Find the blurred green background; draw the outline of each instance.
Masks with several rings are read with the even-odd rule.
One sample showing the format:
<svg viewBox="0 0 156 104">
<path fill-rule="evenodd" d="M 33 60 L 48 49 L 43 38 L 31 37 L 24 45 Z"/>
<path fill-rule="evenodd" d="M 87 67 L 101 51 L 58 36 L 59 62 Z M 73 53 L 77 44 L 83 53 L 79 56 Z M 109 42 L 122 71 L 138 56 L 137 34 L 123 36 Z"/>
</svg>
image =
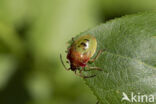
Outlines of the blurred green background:
<svg viewBox="0 0 156 104">
<path fill-rule="evenodd" d="M 64 70 L 60 62 L 59 58 L 59 54 L 62 53 L 65 61 L 65 52 L 67 45 L 68 47 L 67 41 L 78 34 L 92 27 L 105 22 L 111 19 L 123 16 L 124 15 L 135 13 L 143 11 L 147 11 L 156 9 L 156 0 L 0 0 L 0 104 L 95 104 L 97 100 L 93 94 L 82 79 L 76 76 L 75 76 L 73 72 Z"/>
</svg>

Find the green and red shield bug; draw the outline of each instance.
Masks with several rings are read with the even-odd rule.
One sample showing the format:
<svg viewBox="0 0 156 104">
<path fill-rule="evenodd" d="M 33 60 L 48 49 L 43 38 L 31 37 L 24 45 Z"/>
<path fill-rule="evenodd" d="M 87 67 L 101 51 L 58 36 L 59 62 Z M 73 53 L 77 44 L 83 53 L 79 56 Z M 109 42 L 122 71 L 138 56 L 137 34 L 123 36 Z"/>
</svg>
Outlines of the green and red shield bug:
<svg viewBox="0 0 156 104">
<path fill-rule="evenodd" d="M 83 78 L 88 78 L 96 76 L 97 75 L 87 76 L 83 76 L 81 73 L 82 71 L 93 70 L 97 70 L 101 71 L 102 69 L 98 67 L 90 67 L 86 64 L 89 63 L 90 63 L 94 62 L 103 51 L 101 50 L 99 51 L 95 57 L 96 58 L 92 58 L 93 55 L 95 54 L 97 46 L 97 41 L 95 37 L 91 35 L 86 35 L 82 36 L 78 37 L 79 38 L 75 40 L 72 38 L 73 43 L 71 45 L 67 51 L 67 59 L 70 60 L 66 62 L 70 63 L 70 68 L 66 68 L 65 64 L 63 62 L 61 54 L 60 53 L 60 58 L 63 65 L 66 70 L 70 70 L 74 71 L 76 75 L 78 75 Z M 80 74 L 77 74 L 76 71 L 79 70 Z M 87 70 L 86 69 L 87 67 Z"/>
</svg>

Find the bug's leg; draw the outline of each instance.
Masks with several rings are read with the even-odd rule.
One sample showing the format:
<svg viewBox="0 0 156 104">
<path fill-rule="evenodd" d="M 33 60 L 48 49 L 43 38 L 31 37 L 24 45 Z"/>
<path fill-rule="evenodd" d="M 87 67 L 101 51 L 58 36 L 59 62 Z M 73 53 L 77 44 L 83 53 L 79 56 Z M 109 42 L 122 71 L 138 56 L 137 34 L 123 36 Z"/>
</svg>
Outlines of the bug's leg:
<svg viewBox="0 0 156 104">
<path fill-rule="evenodd" d="M 102 71 L 104 69 L 97 67 L 89 67 L 89 70 L 95 70 Z"/>
<path fill-rule="evenodd" d="M 76 70 L 74 71 L 75 75 L 77 75 Z"/>
<path fill-rule="evenodd" d="M 93 70 L 104 71 L 106 73 L 108 73 L 108 71 L 106 70 L 101 69 L 103 68 L 95 67 L 90 67 L 86 66 L 88 69 L 84 71 L 89 71 Z"/>
<path fill-rule="evenodd" d="M 83 78 L 91 78 L 96 76 L 97 75 L 94 75 L 90 76 L 83 76 Z"/>
<path fill-rule="evenodd" d="M 83 78 L 84 78 L 84 75 L 83 77 L 81 73 L 78 74 L 75 69 L 74 73 L 75 71 L 75 75 L 79 76 Z"/>
<path fill-rule="evenodd" d="M 60 55 L 60 59 L 63 66 L 66 70 L 70 70 L 70 68 L 67 68 L 64 63 L 62 57 L 61 53 Z"/>
<path fill-rule="evenodd" d="M 91 78 L 96 76 L 97 75 L 93 75 L 89 76 L 83 76 L 83 78 Z M 86 70 L 85 69 L 85 67 L 81 70 L 80 69 L 80 74 L 82 77 L 82 71 Z"/>
<path fill-rule="evenodd" d="M 79 74 L 78 75 L 75 70 L 75 73 L 76 75 L 81 77 L 84 78 L 91 78 L 96 76 L 97 75 L 88 76 L 84 76 L 83 77 L 82 72 L 84 69 L 84 68 L 80 70 Z"/>
<path fill-rule="evenodd" d="M 94 70 L 103 71 L 103 69 L 98 67 L 92 67 L 86 66 L 87 70 L 84 71 L 89 71 Z"/>
<path fill-rule="evenodd" d="M 100 55 L 104 50 L 100 50 L 95 57 L 95 58 L 89 60 L 89 63 L 93 63 Z"/>
</svg>

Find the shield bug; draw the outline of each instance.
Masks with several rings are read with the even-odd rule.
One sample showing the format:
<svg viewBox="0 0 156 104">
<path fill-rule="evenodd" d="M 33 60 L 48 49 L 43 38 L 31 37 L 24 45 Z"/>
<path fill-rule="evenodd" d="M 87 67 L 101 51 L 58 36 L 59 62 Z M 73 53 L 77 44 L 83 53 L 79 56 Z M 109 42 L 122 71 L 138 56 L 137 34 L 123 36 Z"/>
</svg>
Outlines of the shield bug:
<svg viewBox="0 0 156 104">
<path fill-rule="evenodd" d="M 98 67 L 90 67 L 86 64 L 89 63 L 90 63 L 94 62 L 103 51 L 101 50 L 99 51 L 95 57 L 96 58 L 92 58 L 93 55 L 95 54 L 97 46 L 97 41 L 95 37 L 91 35 L 86 35 L 78 37 L 78 39 L 74 40 L 74 38 L 72 38 L 72 43 L 70 47 L 68 48 L 67 53 L 67 59 L 68 59 L 67 63 L 70 63 L 70 68 L 67 68 L 64 63 L 62 59 L 62 57 L 60 53 L 60 57 L 62 64 L 66 70 L 70 70 L 74 71 L 76 75 L 78 75 L 83 78 L 88 78 L 96 76 L 97 75 L 88 76 L 84 76 L 80 73 L 83 71 L 93 70 L 97 70 L 101 71 L 102 69 Z M 79 70 L 79 74 L 76 73 L 77 70 Z"/>
</svg>

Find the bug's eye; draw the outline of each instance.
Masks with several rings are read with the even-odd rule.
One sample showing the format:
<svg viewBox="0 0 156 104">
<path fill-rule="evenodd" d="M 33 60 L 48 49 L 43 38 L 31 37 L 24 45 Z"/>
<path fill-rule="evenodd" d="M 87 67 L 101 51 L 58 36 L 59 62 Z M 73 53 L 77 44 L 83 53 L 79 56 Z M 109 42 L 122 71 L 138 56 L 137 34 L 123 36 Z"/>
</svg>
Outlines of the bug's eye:
<svg viewBox="0 0 156 104">
<path fill-rule="evenodd" d="M 80 44 L 85 47 L 87 46 L 87 44 L 83 42 Z"/>
</svg>

